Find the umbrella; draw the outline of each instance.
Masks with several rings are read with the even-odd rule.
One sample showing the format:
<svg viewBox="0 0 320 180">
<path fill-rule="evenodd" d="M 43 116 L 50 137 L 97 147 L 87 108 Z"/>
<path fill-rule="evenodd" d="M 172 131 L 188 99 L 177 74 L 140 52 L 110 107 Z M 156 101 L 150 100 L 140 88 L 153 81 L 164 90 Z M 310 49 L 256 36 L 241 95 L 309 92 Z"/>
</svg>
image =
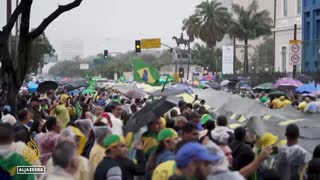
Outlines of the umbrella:
<svg viewBox="0 0 320 180">
<path fill-rule="evenodd" d="M 77 79 L 72 80 L 65 85 L 64 88 L 65 89 L 69 92 L 70 91 L 74 91 L 72 90 L 78 89 L 82 87 L 86 87 L 87 85 L 86 80 L 81 78 Z"/>
<path fill-rule="evenodd" d="M 168 97 L 164 97 L 162 98 L 144 106 L 143 108 L 132 116 L 130 118 L 124 127 L 124 131 L 127 132 L 133 132 L 135 133 L 139 131 L 139 129 L 145 126 L 149 123 L 155 120 L 171 109 L 177 105 L 166 98 Z"/>
<path fill-rule="evenodd" d="M 276 92 L 272 92 L 268 94 L 268 97 L 272 99 L 272 98 L 276 98 L 281 96 L 285 96 L 285 93 L 281 91 L 274 91 Z"/>
<path fill-rule="evenodd" d="M 229 84 L 231 82 L 228 80 L 223 80 L 220 84 L 221 86 L 225 86 Z"/>
<path fill-rule="evenodd" d="M 164 88 L 164 89 L 163 93 L 161 89 L 154 91 L 150 93 L 147 94 L 149 94 L 156 97 L 159 96 L 173 96 L 185 93 L 185 91 L 177 89 L 171 88 Z"/>
<path fill-rule="evenodd" d="M 261 84 L 257 86 L 256 86 L 253 88 L 251 89 L 256 90 L 268 90 L 272 89 L 273 83 L 263 83 L 265 84 Z"/>
<path fill-rule="evenodd" d="M 83 91 L 82 90 L 82 94 L 90 94 L 91 95 L 96 93 L 97 92 L 93 89 L 87 89 Z"/>
<path fill-rule="evenodd" d="M 316 91 L 315 91 L 309 94 L 311 96 L 316 97 L 320 96 L 320 90 Z"/>
<path fill-rule="evenodd" d="M 295 91 L 299 93 L 310 93 L 316 91 L 320 91 L 320 84 L 317 84 L 317 88 L 316 89 L 315 84 L 311 83 L 309 84 L 305 84 L 301 86 L 298 87 L 298 89 L 297 87 Z"/>
<path fill-rule="evenodd" d="M 310 93 L 311 94 L 302 94 L 303 97 L 316 97 L 316 96 Z"/>
<path fill-rule="evenodd" d="M 191 87 L 187 85 L 183 84 L 177 84 L 174 86 L 173 87 L 179 90 L 182 90 L 186 92 L 186 93 L 193 94 L 194 93 Z"/>
<path fill-rule="evenodd" d="M 69 92 L 68 93 L 70 96 L 71 94 L 75 96 L 79 95 L 80 94 L 80 90 L 77 89 Z"/>
<path fill-rule="evenodd" d="M 28 87 L 28 91 L 32 93 L 37 91 L 38 86 L 39 85 L 33 82 L 29 82 L 27 85 Z"/>
<path fill-rule="evenodd" d="M 206 75 L 202 77 L 201 80 L 201 81 L 205 81 L 214 80 L 216 79 L 215 75 Z"/>
<path fill-rule="evenodd" d="M 240 89 L 251 89 L 251 86 L 247 84 L 242 84 L 244 85 L 241 85 Z"/>
<path fill-rule="evenodd" d="M 136 99 L 140 99 L 144 97 L 144 93 L 139 89 L 135 89 L 131 90 L 126 93 L 125 94 L 126 97 Z"/>
<path fill-rule="evenodd" d="M 302 83 L 298 80 L 288 77 L 284 78 L 282 78 L 277 81 L 273 86 L 273 88 L 280 89 L 290 89 L 298 87 L 304 84 Z"/>
<path fill-rule="evenodd" d="M 57 83 L 54 81 L 45 81 L 41 83 L 40 83 L 38 87 L 38 92 L 43 93 L 45 93 L 52 90 L 54 91 L 55 90 L 58 88 L 58 83 Z"/>
</svg>

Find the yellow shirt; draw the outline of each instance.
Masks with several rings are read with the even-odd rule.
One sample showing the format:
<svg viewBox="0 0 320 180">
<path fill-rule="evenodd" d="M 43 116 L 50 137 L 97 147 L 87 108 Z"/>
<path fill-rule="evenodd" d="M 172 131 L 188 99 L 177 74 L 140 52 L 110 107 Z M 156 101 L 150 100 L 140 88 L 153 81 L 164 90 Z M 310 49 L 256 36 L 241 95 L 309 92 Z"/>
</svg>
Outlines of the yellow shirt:
<svg viewBox="0 0 320 180">
<path fill-rule="evenodd" d="M 280 99 L 276 98 L 277 99 L 272 100 L 271 104 L 274 109 L 278 109 L 279 104 L 278 106 L 279 102 L 280 104 Z"/>
<path fill-rule="evenodd" d="M 89 166 L 91 175 L 91 179 L 93 179 L 93 178 L 96 168 L 101 161 L 105 156 L 105 150 L 101 145 L 97 144 L 95 144 L 92 148 L 90 152 L 89 159 Z"/>
<path fill-rule="evenodd" d="M 152 176 L 152 180 L 165 180 L 169 179 L 170 176 L 174 175 L 175 169 L 175 162 L 174 160 L 170 160 L 165 162 L 164 162 L 158 165 L 153 172 Z"/>
<path fill-rule="evenodd" d="M 282 108 L 287 105 L 291 104 L 292 103 L 288 100 L 282 100 L 284 101 L 280 101 L 278 104 L 278 107 L 281 108 Z"/>
<path fill-rule="evenodd" d="M 307 106 L 308 104 L 304 101 L 302 102 L 298 105 L 298 109 L 304 111 L 304 110 Z"/>
</svg>

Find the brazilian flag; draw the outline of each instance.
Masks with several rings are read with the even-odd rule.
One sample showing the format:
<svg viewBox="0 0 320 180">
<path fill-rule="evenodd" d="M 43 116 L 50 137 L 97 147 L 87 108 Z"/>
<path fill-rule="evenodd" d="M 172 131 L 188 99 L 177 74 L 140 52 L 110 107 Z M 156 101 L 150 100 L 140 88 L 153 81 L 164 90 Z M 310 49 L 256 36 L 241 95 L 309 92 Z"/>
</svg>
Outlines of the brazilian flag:
<svg viewBox="0 0 320 180">
<path fill-rule="evenodd" d="M 134 80 L 138 82 L 142 82 L 146 83 L 150 85 L 160 85 L 159 81 L 160 77 L 158 69 L 150 65 L 145 64 L 142 60 L 136 59 L 133 60 L 134 70 Z"/>
</svg>

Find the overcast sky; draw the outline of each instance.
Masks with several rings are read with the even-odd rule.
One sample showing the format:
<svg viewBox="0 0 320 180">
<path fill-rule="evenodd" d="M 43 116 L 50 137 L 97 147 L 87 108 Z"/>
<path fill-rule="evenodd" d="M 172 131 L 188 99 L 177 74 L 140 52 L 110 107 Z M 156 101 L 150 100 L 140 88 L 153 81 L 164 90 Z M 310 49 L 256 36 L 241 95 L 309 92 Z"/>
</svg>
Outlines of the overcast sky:
<svg viewBox="0 0 320 180">
<path fill-rule="evenodd" d="M 57 19 L 49 26 L 45 32 L 53 46 L 59 54 L 62 41 L 74 39 L 83 40 L 85 47 L 85 56 L 94 55 L 103 51 L 103 49 L 109 49 L 109 51 L 116 51 L 125 52 L 130 50 L 134 50 L 134 40 L 144 38 L 161 38 L 162 42 L 174 46 L 175 43 L 171 39 L 173 35 L 179 36 L 181 32 L 182 20 L 190 15 L 194 12 L 195 6 L 202 0 L 83 0 L 82 4 L 77 8 L 70 11 L 64 14 Z M 56 9 L 58 4 L 64 4 L 72 0 L 34 0 L 31 16 L 31 27 L 34 28 L 50 13 Z M 0 27 L 2 28 L 5 22 L 6 17 L 6 0 L 0 0 Z"/>
</svg>

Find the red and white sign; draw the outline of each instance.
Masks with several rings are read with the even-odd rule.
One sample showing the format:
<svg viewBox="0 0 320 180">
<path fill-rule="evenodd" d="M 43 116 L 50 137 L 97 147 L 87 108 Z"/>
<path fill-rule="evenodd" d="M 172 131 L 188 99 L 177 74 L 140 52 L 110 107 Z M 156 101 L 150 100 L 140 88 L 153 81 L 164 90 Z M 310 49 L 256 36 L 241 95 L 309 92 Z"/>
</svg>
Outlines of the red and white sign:
<svg viewBox="0 0 320 180">
<path fill-rule="evenodd" d="M 301 49 L 302 49 L 301 46 L 301 40 L 290 40 L 289 43 L 290 49 L 289 56 L 290 64 L 292 65 L 296 65 L 301 64 L 301 54 L 302 56 Z"/>
</svg>

